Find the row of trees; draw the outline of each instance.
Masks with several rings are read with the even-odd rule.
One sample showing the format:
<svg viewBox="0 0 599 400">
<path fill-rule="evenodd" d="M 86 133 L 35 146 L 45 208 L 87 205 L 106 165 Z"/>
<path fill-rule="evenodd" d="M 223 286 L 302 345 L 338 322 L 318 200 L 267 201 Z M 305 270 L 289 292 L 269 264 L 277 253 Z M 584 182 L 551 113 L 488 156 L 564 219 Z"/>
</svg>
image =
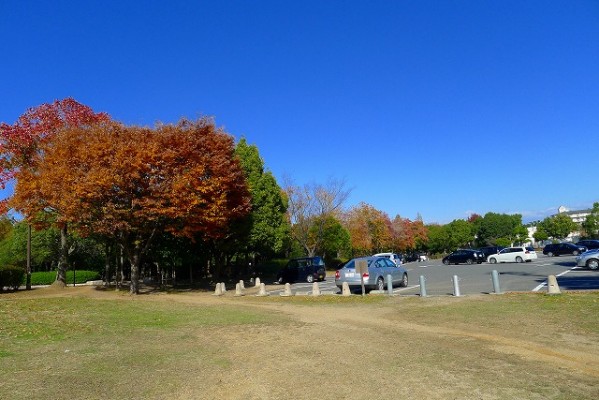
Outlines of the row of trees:
<svg viewBox="0 0 599 400">
<path fill-rule="evenodd" d="M 57 268 L 57 283 L 65 284 L 67 265 L 78 262 L 103 266 L 106 279 L 129 266 L 131 278 L 131 293 L 137 293 L 140 274 L 147 264 L 157 273 L 188 267 L 187 277 L 209 274 L 218 281 L 223 273 L 236 274 L 259 261 L 277 256 L 322 255 L 329 259 L 350 257 L 384 251 L 424 251 L 440 253 L 467 246 L 504 245 L 525 241 L 528 234 L 519 215 L 488 213 L 484 216 L 474 214 L 467 220 L 455 220 L 445 225 L 425 225 L 419 215 L 414 221 L 398 215 L 391 219 L 387 214 L 364 202 L 346 211 L 344 205 L 350 193 L 343 181 L 332 179 L 323 184 L 297 185 L 288 180 L 282 189 L 266 167 L 256 146 L 248 144 L 244 137 L 238 142 L 207 118 L 191 121 L 184 119 L 175 124 L 160 124 L 153 128 L 127 125 L 114 121 L 106 113 L 98 113 L 72 99 L 65 99 L 27 110 L 14 124 L 0 123 L 0 185 L 15 181 L 14 196 L 0 203 L 3 213 L 13 208 L 24 218 L 19 223 L 4 217 L 0 222 L 0 262 L 23 265 L 23 240 L 32 225 L 34 229 L 32 244 L 34 251 L 33 263 L 39 268 Z M 566 236 L 562 221 L 557 218 L 539 225 L 539 234 L 554 238 Z M 598 217 L 590 217 L 587 231 L 596 234 Z"/>
<path fill-rule="evenodd" d="M 113 121 L 105 113 L 97 113 L 69 98 L 28 110 L 14 125 L 0 124 L 0 149 L 1 183 L 15 180 L 14 196 L 3 203 L 4 209 L 13 208 L 23 216 L 26 222 L 38 228 L 54 227 L 61 232 L 57 281 L 64 284 L 69 248 L 69 229 L 79 236 L 91 238 L 104 245 L 108 266 L 114 249 L 118 249 L 128 261 L 131 271 L 131 293 L 139 293 L 138 280 L 143 257 L 153 255 L 154 259 L 182 258 L 183 248 L 209 254 L 213 260 L 211 272 L 218 277 L 231 248 L 240 248 L 247 253 L 274 252 L 283 245 L 286 229 L 284 196 L 271 174 L 266 172 L 254 146 L 249 146 L 243 139 L 236 147 L 232 137 L 206 118 L 195 121 L 181 120 L 178 124 L 159 125 L 154 128 L 129 126 Z"/>
</svg>

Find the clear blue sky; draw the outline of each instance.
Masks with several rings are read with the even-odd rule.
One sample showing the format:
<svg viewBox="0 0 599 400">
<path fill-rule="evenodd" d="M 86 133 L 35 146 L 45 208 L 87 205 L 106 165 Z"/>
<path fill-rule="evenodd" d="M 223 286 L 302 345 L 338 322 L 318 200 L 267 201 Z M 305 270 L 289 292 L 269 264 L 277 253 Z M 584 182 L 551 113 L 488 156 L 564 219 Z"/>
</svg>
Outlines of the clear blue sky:
<svg viewBox="0 0 599 400">
<path fill-rule="evenodd" d="M 412 219 L 420 212 L 425 221 L 445 223 L 478 212 L 523 213 L 525 221 L 556 212 L 557 207 L 584 208 L 599 200 L 599 153 L 599 0 L 486 1 L 178 1 L 37 1 L 1 0 L 0 5 L 0 121 L 11 123 L 29 107 L 70 96 L 125 123 L 146 125 L 208 115 L 238 139 L 243 136 L 258 147 L 267 166 L 281 182 L 286 174 L 300 184 L 342 178 L 353 190 L 348 206 L 364 201 L 394 217 L 396 213 Z"/>
</svg>

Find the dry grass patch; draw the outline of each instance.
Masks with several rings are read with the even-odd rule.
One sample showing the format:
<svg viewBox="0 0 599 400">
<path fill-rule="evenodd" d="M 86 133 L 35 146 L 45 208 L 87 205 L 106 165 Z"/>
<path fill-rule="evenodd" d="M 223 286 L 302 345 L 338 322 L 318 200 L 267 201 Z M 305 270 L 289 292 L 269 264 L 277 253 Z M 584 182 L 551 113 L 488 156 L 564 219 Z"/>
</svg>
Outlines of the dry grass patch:
<svg viewBox="0 0 599 400">
<path fill-rule="evenodd" d="M 0 297 L 0 373 L 0 399 L 109 399 L 285 399 L 367 399 L 371 398 L 440 399 L 599 399 L 599 327 L 599 293 L 569 294 L 555 297 L 531 294 L 453 298 L 430 298 L 369 296 L 335 297 L 216 297 L 203 293 L 156 294 L 133 297 L 122 293 L 70 289 L 54 292 L 19 293 Z"/>
</svg>

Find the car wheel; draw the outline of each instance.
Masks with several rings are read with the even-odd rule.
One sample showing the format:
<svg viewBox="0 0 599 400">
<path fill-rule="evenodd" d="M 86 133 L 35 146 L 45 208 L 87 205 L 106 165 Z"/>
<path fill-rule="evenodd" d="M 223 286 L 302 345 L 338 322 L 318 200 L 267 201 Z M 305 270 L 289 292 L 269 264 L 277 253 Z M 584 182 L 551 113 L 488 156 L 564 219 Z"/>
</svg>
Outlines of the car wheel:
<svg viewBox="0 0 599 400">
<path fill-rule="evenodd" d="M 552 257 L 555 255 L 551 252 L 548 252 L 547 255 L 548 257 Z"/>
<path fill-rule="evenodd" d="M 402 287 L 407 287 L 408 285 L 408 275 L 406 274 L 404 274 L 402 278 L 402 282 L 401 280 L 400 285 Z"/>
<path fill-rule="evenodd" d="M 306 281 L 309 283 L 313 283 L 314 281 L 314 276 L 310 274 L 310 275 L 307 276 Z"/>
<path fill-rule="evenodd" d="M 518 263 L 522 263 L 523 261 L 522 257 L 518 256 L 519 257 L 516 257 L 515 261 Z"/>
<path fill-rule="evenodd" d="M 377 290 L 382 291 L 384 291 L 385 287 L 383 278 L 381 277 L 379 277 L 377 281 Z"/>
<path fill-rule="evenodd" d="M 467 259 L 466 263 L 469 265 L 473 264 L 473 260 L 471 259 Z"/>
<path fill-rule="evenodd" d="M 577 251 L 573 251 L 573 255 L 576 256 L 580 255 L 579 254 L 579 252 Z"/>
<path fill-rule="evenodd" d="M 489 261 L 491 264 L 495 264 L 497 263 L 497 259 L 493 257 L 489 259 Z"/>
<path fill-rule="evenodd" d="M 443 260 L 443 264 L 445 265 L 449 265 L 449 260 Z"/>
<path fill-rule="evenodd" d="M 599 269 L 599 260 L 595 259 L 591 259 L 587 261 L 586 265 L 589 269 L 594 270 L 595 270 Z"/>
</svg>

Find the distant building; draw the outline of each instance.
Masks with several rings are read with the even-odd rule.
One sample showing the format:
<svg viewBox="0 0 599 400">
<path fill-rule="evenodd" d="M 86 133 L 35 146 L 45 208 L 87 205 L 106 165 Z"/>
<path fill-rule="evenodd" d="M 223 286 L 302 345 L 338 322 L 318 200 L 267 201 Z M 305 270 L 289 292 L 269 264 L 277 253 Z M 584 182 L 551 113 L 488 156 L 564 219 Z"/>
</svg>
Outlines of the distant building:
<svg viewBox="0 0 599 400">
<path fill-rule="evenodd" d="M 586 217 L 591 214 L 592 209 L 573 211 L 570 210 L 564 206 L 560 206 L 558 209 L 558 214 L 565 214 L 569 216 L 573 221 L 579 224 L 580 224 L 585 221 L 586 221 Z"/>
<path fill-rule="evenodd" d="M 576 223 L 580 225 L 586 220 L 587 216 L 591 214 L 592 209 L 581 210 L 577 210 L 573 211 L 564 206 L 560 206 L 558 209 L 558 213 L 551 216 L 552 217 L 559 214 L 563 214 L 567 215 Z M 537 230 L 537 226 L 531 226 L 527 228 L 530 242 L 531 245 L 539 246 L 543 246 L 546 242 L 536 243 L 536 242 L 533 236 Z M 570 242 L 578 241 L 580 237 L 580 231 L 570 233 L 564 240 Z"/>
</svg>

